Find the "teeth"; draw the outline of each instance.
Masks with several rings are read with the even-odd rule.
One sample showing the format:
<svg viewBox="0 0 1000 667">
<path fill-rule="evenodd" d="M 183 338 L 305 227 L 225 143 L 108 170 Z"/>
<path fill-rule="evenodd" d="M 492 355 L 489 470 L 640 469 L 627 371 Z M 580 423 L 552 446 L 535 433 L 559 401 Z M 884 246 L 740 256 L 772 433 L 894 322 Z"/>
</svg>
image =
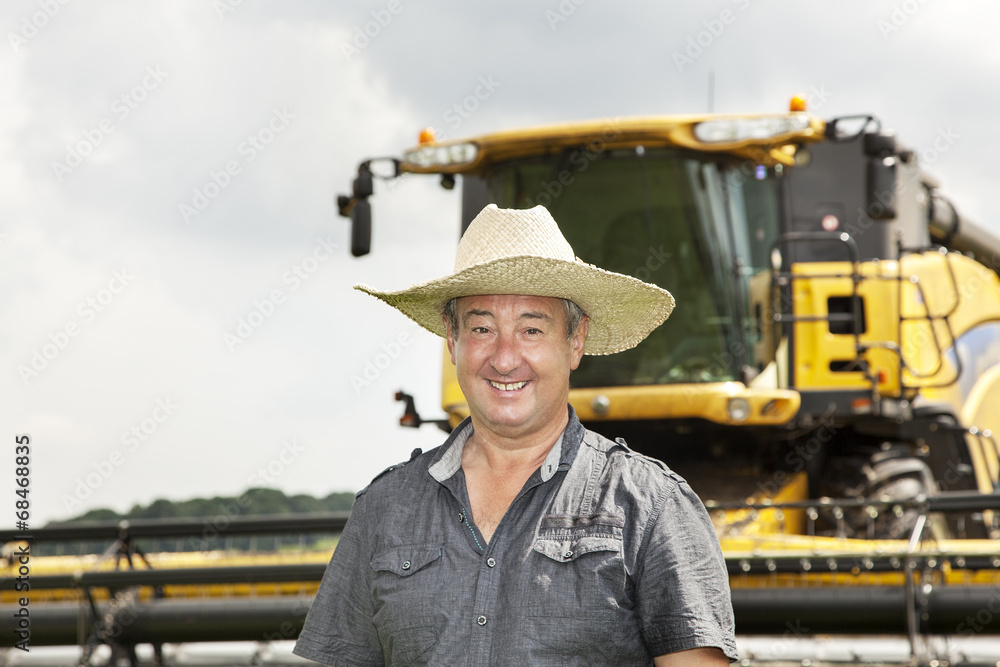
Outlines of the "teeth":
<svg viewBox="0 0 1000 667">
<path fill-rule="evenodd" d="M 502 390 L 507 391 L 511 391 L 519 389 L 526 385 L 526 381 L 519 382 L 515 383 L 507 384 L 490 381 L 491 385 L 496 388 Z"/>
</svg>

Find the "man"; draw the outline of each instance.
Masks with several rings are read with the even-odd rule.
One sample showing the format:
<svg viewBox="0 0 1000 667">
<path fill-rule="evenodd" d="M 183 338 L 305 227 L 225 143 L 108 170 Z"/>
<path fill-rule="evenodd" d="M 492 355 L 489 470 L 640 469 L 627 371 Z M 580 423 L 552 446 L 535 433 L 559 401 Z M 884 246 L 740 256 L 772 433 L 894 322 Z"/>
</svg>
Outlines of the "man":
<svg viewBox="0 0 1000 667">
<path fill-rule="evenodd" d="M 426 328 L 444 336 L 471 414 L 440 447 L 387 470 L 360 493 L 295 647 L 296 654 L 331 665 L 608 665 L 723 666 L 736 659 L 728 579 L 718 542 L 705 509 L 686 483 L 662 464 L 583 428 L 568 402 L 569 378 L 584 354 L 608 354 L 633 347 L 666 319 L 675 304 L 665 289 L 579 262 L 546 209 L 502 210 L 491 204 L 474 219 L 459 244 L 454 274 L 395 293 L 356 287 L 389 303 Z"/>
</svg>

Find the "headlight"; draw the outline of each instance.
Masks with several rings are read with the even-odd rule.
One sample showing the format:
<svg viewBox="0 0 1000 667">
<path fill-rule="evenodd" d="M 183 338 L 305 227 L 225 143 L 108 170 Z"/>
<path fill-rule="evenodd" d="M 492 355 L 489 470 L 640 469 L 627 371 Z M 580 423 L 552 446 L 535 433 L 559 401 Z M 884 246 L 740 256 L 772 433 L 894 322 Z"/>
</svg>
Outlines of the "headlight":
<svg viewBox="0 0 1000 667">
<path fill-rule="evenodd" d="M 733 421 L 742 422 L 749 418 L 751 411 L 750 403 L 747 399 L 737 397 L 729 400 L 727 406 L 729 416 Z"/>
<path fill-rule="evenodd" d="M 478 148 L 475 143 L 461 143 L 438 146 L 432 145 L 424 145 L 404 153 L 403 162 L 419 168 L 425 168 L 469 164 L 477 158 Z"/>
<path fill-rule="evenodd" d="M 706 143 L 727 143 L 758 139 L 767 139 L 805 130 L 810 127 L 810 117 L 804 114 L 755 118 L 709 120 L 698 123 L 694 128 L 694 133 L 697 139 Z"/>
</svg>

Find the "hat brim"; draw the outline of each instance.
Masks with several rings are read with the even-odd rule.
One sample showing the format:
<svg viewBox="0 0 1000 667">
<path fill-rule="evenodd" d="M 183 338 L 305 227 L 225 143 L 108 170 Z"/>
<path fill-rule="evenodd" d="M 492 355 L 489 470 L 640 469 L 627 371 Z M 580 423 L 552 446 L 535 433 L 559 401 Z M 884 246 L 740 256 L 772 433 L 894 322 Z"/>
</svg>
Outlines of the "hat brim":
<svg viewBox="0 0 1000 667">
<path fill-rule="evenodd" d="M 607 355 L 633 348 L 668 318 L 676 303 L 668 291 L 630 276 L 607 271 L 589 264 L 535 256 L 513 256 L 474 265 L 448 276 L 418 284 L 404 290 L 390 292 L 377 290 L 364 284 L 356 284 L 354 288 L 377 298 L 399 310 L 422 327 L 442 337 L 446 336 L 446 328 L 442 318 L 445 305 L 453 298 L 478 295 L 507 294 L 564 298 L 575 302 L 590 318 L 584 355 Z"/>
</svg>

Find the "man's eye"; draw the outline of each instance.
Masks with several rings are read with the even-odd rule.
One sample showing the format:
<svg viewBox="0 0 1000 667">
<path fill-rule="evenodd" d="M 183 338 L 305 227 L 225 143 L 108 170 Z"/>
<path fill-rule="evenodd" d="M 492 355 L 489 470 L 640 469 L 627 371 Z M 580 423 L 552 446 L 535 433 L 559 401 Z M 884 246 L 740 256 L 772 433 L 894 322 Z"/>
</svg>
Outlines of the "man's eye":
<svg viewBox="0 0 1000 667">
<path fill-rule="evenodd" d="M 480 333 L 484 334 L 489 332 L 488 328 L 486 327 L 478 326 L 480 327 L 474 327 L 472 328 L 472 332 L 476 333 Z"/>
<path fill-rule="evenodd" d="M 530 335 L 535 335 L 543 333 L 540 329 L 534 328 L 530 328 L 526 330 L 526 333 Z"/>
</svg>

